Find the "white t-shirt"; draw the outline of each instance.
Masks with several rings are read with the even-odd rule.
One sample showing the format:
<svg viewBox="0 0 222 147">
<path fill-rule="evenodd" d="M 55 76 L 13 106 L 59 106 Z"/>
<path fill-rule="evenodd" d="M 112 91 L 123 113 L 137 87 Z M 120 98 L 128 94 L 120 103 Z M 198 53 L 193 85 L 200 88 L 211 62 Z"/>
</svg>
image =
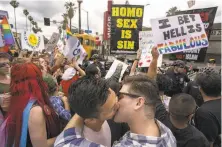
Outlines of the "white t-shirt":
<svg viewBox="0 0 222 147">
<path fill-rule="evenodd" d="M 86 126 L 84 126 L 83 131 L 84 138 L 88 139 L 89 140 L 98 144 L 105 145 L 103 146 L 111 147 L 111 131 L 109 126 L 107 122 L 108 121 L 105 121 L 102 126 L 101 130 L 98 132 L 96 132 Z"/>
</svg>

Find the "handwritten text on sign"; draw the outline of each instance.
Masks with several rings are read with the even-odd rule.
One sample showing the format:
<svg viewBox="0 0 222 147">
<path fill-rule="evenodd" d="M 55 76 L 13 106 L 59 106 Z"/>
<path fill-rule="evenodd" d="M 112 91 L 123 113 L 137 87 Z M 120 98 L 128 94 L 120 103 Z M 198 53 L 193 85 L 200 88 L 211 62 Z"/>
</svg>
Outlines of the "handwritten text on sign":
<svg viewBox="0 0 222 147">
<path fill-rule="evenodd" d="M 160 19 L 155 19 L 151 20 L 152 29 L 154 36 L 154 40 L 157 46 L 158 50 L 160 54 L 167 54 L 184 51 L 188 50 L 197 49 L 204 47 L 208 47 L 209 43 L 208 42 L 207 36 L 205 32 L 204 26 L 202 22 L 199 14 L 187 14 L 185 15 L 180 15 L 168 17 Z"/>
<path fill-rule="evenodd" d="M 130 6 L 122 5 L 113 5 L 112 8 L 111 17 L 112 27 L 111 46 L 112 44 L 111 51 L 113 53 L 121 53 L 119 52 L 126 53 L 135 53 L 138 48 L 138 32 L 142 30 L 143 9 L 143 6 L 129 5 Z"/>
<path fill-rule="evenodd" d="M 153 36 L 152 32 L 150 31 L 140 31 L 139 34 L 139 47 L 142 51 L 141 57 L 138 64 L 138 67 L 149 67 L 151 62 L 153 58 L 151 52 L 152 48 L 154 47 Z M 162 63 L 162 55 L 160 55 L 158 59 L 158 67 L 161 67 Z"/>
</svg>

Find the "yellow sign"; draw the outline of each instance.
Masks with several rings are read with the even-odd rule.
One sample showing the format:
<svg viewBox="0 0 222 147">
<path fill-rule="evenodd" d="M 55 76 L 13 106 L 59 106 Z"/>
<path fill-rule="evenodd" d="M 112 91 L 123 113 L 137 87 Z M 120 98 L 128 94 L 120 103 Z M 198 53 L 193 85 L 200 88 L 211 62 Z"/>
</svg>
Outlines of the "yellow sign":
<svg viewBox="0 0 222 147">
<path fill-rule="evenodd" d="M 115 30 L 116 31 L 111 33 L 111 42 L 112 48 L 111 53 L 136 53 L 137 50 L 139 46 L 138 45 L 138 38 L 139 33 L 142 29 L 143 10 L 144 6 L 132 5 L 113 5 L 112 8 L 111 17 L 112 23 L 112 27 L 116 29 Z M 114 30 L 112 28 L 111 31 Z"/>
<path fill-rule="evenodd" d="M 44 49 L 44 40 L 42 35 L 33 33 L 31 32 L 25 32 L 23 33 L 22 34 L 21 39 L 22 45 L 22 49 L 26 49 L 30 51 L 40 51 Z"/>
<path fill-rule="evenodd" d="M 37 46 L 38 42 L 38 36 L 37 38 L 34 34 L 30 34 L 28 37 L 28 43 L 32 46 Z"/>
</svg>

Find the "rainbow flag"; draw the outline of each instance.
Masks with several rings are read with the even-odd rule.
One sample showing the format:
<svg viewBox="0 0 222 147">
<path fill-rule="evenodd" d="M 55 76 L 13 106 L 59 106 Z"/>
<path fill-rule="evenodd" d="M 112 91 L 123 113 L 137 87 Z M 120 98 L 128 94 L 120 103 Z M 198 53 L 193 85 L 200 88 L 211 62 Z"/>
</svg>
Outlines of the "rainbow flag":
<svg viewBox="0 0 222 147">
<path fill-rule="evenodd" d="M 13 35 L 11 30 L 10 25 L 8 22 L 6 17 L 4 17 L 0 25 L 2 26 L 3 38 L 6 46 L 7 45 L 11 45 L 15 44 L 14 36 Z"/>
<path fill-rule="evenodd" d="M 66 29 L 67 39 L 71 36 L 73 36 L 72 32 L 71 32 L 69 27 L 67 25 Z"/>
</svg>

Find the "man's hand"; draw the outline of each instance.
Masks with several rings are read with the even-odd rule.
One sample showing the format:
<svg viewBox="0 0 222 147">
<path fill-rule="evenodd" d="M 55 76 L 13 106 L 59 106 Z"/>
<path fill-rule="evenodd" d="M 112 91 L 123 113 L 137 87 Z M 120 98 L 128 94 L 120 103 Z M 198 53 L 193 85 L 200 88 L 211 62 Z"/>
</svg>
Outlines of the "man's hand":
<svg viewBox="0 0 222 147">
<path fill-rule="evenodd" d="M 77 68 L 78 66 L 78 64 L 75 58 L 75 56 L 72 61 L 72 64 L 74 68 Z"/>
<path fill-rule="evenodd" d="M 68 102 L 68 98 L 66 96 L 62 96 L 61 99 L 63 102 L 64 103 Z"/>
<path fill-rule="evenodd" d="M 60 66 L 62 63 L 64 59 L 64 56 L 62 55 L 59 57 L 58 57 L 55 63 L 55 65 Z"/>
<path fill-rule="evenodd" d="M 158 53 L 157 47 L 154 46 L 152 49 L 151 53 L 154 60 L 155 58 L 157 60 L 159 56 L 159 51 Z"/>
<path fill-rule="evenodd" d="M 137 52 L 137 59 L 140 59 L 142 53 L 141 49 L 138 49 Z"/>
</svg>

